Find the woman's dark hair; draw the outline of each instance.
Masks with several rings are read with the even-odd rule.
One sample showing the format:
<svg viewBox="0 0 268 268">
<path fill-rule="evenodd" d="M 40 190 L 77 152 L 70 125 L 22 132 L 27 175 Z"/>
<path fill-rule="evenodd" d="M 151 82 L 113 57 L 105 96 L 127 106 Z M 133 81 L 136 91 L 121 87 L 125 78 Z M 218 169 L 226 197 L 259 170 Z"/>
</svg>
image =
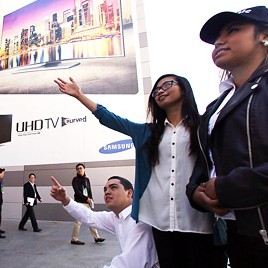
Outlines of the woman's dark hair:
<svg viewBox="0 0 268 268">
<path fill-rule="evenodd" d="M 189 129 L 190 135 L 190 153 L 196 152 L 197 144 L 197 128 L 199 124 L 199 115 L 198 110 L 193 93 L 191 86 L 189 82 L 186 78 L 172 74 L 165 74 L 158 78 L 154 85 L 149 98 L 148 103 L 147 116 L 152 115 L 151 130 L 151 135 L 145 144 L 145 148 L 147 149 L 149 160 L 152 166 L 154 166 L 159 163 L 159 149 L 158 151 L 159 144 L 162 138 L 165 126 L 164 123 L 167 116 L 165 110 L 161 109 L 157 104 L 155 100 L 156 99 L 152 97 L 152 93 L 157 86 L 158 82 L 164 78 L 171 77 L 178 82 L 179 87 L 183 93 L 182 114 L 183 122 L 184 126 Z"/>
<path fill-rule="evenodd" d="M 259 23 L 254 23 L 254 29 L 255 37 L 257 37 L 257 35 L 261 33 L 266 32 L 268 33 L 268 26 L 267 24 Z"/>
</svg>

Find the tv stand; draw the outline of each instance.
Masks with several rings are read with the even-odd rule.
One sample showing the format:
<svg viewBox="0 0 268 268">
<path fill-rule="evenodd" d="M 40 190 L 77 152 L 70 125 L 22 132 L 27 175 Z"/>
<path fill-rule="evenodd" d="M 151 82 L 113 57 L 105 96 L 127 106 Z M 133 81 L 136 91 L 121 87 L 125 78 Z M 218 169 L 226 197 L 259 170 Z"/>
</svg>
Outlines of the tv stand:
<svg viewBox="0 0 268 268">
<path fill-rule="evenodd" d="M 18 67 L 16 70 L 15 68 L 13 74 L 17 74 L 21 73 L 30 72 L 47 71 L 51 70 L 68 69 L 76 66 L 80 64 L 80 62 L 76 61 L 52 61 L 54 62 L 49 62 L 42 64 L 30 65 L 32 66 Z"/>
<path fill-rule="evenodd" d="M 53 62 L 48 62 L 43 65 L 43 67 L 47 68 L 59 66 L 62 62 L 60 61 L 57 61 Z"/>
</svg>

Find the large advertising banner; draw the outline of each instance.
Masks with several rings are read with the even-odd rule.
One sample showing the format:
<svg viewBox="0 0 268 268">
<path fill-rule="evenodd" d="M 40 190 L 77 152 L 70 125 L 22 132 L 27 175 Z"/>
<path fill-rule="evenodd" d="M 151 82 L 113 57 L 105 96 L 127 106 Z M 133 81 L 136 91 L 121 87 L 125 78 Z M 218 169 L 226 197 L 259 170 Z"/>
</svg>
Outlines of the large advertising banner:
<svg viewBox="0 0 268 268">
<path fill-rule="evenodd" d="M 61 93 L 53 80 L 60 77 L 66 80 L 72 76 L 89 97 L 121 116 L 137 122 L 145 121 L 144 100 L 144 93 L 141 84 L 138 69 L 136 44 L 138 35 L 135 31 L 135 16 L 130 0 L 36 0 L 6 14 L 1 14 L 3 21 L 1 29 L 2 36 L 0 54 L 0 96 L 1 100 L 0 113 L 0 165 L 7 166 L 61 163 L 83 161 L 100 161 L 130 159 L 135 157 L 132 141 L 129 137 L 103 127 L 86 108 L 75 99 Z"/>
</svg>

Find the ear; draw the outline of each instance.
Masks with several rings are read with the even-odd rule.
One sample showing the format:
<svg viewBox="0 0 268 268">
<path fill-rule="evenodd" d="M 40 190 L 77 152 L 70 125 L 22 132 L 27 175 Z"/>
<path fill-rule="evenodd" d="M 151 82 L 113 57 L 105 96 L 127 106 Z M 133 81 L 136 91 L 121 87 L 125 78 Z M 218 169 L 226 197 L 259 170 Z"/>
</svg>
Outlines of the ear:
<svg viewBox="0 0 268 268">
<path fill-rule="evenodd" d="M 262 44 L 263 41 L 268 41 L 268 31 L 265 31 L 259 34 L 259 40 Z"/>
<path fill-rule="evenodd" d="M 133 196 L 133 192 L 130 188 L 129 190 L 128 188 L 127 193 L 128 191 L 127 196 L 128 198 L 132 198 Z"/>
</svg>

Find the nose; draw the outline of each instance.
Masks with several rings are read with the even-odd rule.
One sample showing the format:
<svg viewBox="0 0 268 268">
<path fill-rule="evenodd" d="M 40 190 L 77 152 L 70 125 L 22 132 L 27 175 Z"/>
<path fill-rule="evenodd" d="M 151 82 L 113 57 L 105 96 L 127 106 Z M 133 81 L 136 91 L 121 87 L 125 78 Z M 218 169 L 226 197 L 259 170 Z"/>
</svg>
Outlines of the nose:
<svg viewBox="0 0 268 268">
<path fill-rule="evenodd" d="M 220 38 L 216 38 L 218 39 L 214 42 L 214 46 L 217 47 L 224 45 L 224 41 Z"/>
<path fill-rule="evenodd" d="M 226 35 L 224 31 L 222 30 L 218 35 L 214 43 L 215 47 L 221 46 L 225 44 L 226 40 L 225 42 L 225 37 Z"/>
<path fill-rule="evenodd" d="M 159 88 L 155 96 L 157 96 L 161 94 L 161 93 L 165 91 L 161 88 L 163 87 Z"/>
<path fill-rule="evenodd" d="M 108 188 L 105 190 L 104 189 L 104 194 L 105 196 L 110 194 L 110 192 Z"/>
<path fill-rule="evenodd" d="M 158 92 L 159 95 L 159 92 L 164 92 L 165 90 L 161 87 Z"/>
</svg>

